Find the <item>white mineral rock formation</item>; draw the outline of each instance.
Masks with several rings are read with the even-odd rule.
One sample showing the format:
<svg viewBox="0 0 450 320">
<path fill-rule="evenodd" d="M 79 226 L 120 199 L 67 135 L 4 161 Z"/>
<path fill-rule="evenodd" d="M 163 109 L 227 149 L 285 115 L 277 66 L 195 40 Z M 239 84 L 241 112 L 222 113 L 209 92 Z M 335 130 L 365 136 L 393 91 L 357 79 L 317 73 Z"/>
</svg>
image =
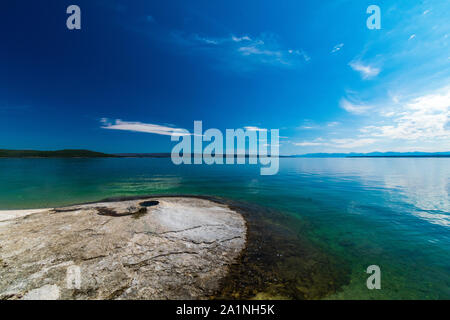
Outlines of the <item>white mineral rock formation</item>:
<svg viewBox="0 0 450 320">
<path fill-rule="evenodd" d="M 7 212 L 0 212 L 0 293 L 0 299 L 205 299 L 219 288 L 219 281 L 226 275 L 229 265 L 234 263 L 245 246 L 246 226 L 243 216 L 225 206 L 205 199 L 174 197 L 157 198 L 88 204 L 62 208 L 34 211 L 30 214 L 11 214 L 5 219 Z M 156 205 L 145 207 L 149 201 L 158 201 Z"/>
</svg>

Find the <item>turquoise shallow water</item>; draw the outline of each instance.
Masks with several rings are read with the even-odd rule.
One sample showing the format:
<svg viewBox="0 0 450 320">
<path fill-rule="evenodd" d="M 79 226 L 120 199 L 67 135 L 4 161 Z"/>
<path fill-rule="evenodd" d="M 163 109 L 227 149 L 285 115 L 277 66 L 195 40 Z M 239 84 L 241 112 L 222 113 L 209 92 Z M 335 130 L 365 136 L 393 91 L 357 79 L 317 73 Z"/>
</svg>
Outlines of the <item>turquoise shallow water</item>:
<svg viewBox="0 0 450 320">
<path fill-rule="evenodd" d="M 212 166 L 202 165 L 174 166 L 169 159 L 124 158 L 120 159 L 0 159 L 0 209 L 14 209 L 50 207 L 97 200 L 108 197 L 117 196 L 171 193 L 213 195 L 256 204 L 273 209 L 281 216 L 288 216 L 289 228 L 298 228 L 313 244 L 331 256 L 337 257 L 348 274 L 349 281 L 337 291 L 325 297 L 332 299 L 439 299 L 450 299 L 450 159 L 425 159 L 419 158 L 393 159 L 389 158 L 371 159 L 280 159 L 280 172 L 273 176 L 260 176 L 258 165 Z M 382 290 L 368 290 L 365 283 L 368 276 L 365 272 L 368 265 L 380 265 L 382 276 Z M 295 263 L 288 267 L 295 270 Z"/>
</svg>

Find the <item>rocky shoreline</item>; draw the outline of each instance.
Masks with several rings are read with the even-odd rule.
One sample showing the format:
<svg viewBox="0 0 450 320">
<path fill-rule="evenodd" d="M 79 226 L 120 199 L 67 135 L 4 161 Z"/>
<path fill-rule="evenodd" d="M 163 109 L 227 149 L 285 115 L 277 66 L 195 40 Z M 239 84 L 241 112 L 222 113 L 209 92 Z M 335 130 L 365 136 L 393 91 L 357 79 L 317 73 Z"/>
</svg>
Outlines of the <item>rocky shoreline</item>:
<svg viewBox="0 0 450 320">
<path fill-rule="evenodd" d="M 229 269 L 239 258 L 246 245 L 247 228 L 243 215 L 223 204 L 199 197 L 162 196 L 158 197 L 118 199 L 54 209 L 41 210 L 28 214 L 22 212 L 0 221 L 0 299 L 208 299 L 220 289 L 222 280 L 228 275 Z"/>
</svg>

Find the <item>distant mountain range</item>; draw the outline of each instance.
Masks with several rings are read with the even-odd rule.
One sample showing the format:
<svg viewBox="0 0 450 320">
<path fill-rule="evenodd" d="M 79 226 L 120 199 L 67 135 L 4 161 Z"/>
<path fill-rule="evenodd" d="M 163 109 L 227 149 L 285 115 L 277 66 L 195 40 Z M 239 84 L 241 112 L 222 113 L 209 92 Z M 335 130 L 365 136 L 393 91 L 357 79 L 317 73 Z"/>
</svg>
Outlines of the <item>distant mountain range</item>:
<svg viewBox="0 0 450 320">
<path fill-rule="evenodd" d="M 101 158 L 114 157 L 121 158 L 125 157 L 142 158 L 170 158 L 172 153 L 125 153 L 109 154 L 87 150 L 71 149 L 52 151 L 26 150 L 14 150 L 0 149 L 0 158 Z M 429 153 L 425 152 L 408 152 L 404 153 L 396 152 L 382 152 L 360 153 L 314 153 L 299 155 L 281 155 L 280 158 L 380 158 L 421 157 L 450 157 L 450 151 L 448 152 Z M 258 156 L 246 154 L 245 158 Z"/>
<path fill-rule="evenodd" d="M 437 152 L 433 153 L 421 152 L 382 152 L 360 153 L 313 153 L 309 154 L 297 155 L 285 156 L 292 158 L 343 158 L 368 157 L 372 158 L 381 157 L 450 157 L 450 151 L 448 152 Z"/>
</svg>

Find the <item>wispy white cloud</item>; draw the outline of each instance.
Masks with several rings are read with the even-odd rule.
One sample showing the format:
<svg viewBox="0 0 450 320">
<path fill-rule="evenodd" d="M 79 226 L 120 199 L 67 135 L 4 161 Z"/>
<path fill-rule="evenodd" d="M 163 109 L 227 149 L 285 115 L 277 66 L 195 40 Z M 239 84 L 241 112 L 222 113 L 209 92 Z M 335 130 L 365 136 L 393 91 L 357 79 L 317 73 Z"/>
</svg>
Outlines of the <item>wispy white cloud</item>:
<svg viewBox="0 0 450 320">
<path fill-rule="evenodd" d="M 320 130 L 327 129 L 331 127 L 335 127 L 341 124 L 339 123 L 341 122 L 335 121 L 324 123 L 317 123 L 311 120 L 307 119 L 306 118 L 303 122 L 303 124 L 298 127 L 297 128 L 297 129 L 302 130 Z"/>
<path fill-rule="evenodd" d="M 450 85 L 436 90 L 410 97 L 406 97 L 395 95 L 388 101 L 383 100 L 373 104 L 370 108 L 366 105 L 359 106 L 344 100 L 343 104 L 351 113 L 361 114 L 362 110 L 371 112 L 371 117 L 365 117 L 361 126 L 347 130 L 342 126 L 337 130 L 337 138 L 332 138 L 330 131 L 326 130 L 321 132 L 322 137 L 326 133 L 327 138 L 320 138 L 293 143 L 294 145 L 306 148 L 312 148 L 326 152 L 341 150 L 347 152 L 353 151 L 366 152 L 377 150 L 382 151 L 396 151 L 401 152 L 416 151 L 435 152 L 450 151 Z"/>
<path fill-rule="evenodd" d="M 291 55 L 298 56 L 302 58 L 307 62 L 311 60 L 311 57 L 303 50 L 295 50 L 289 49 L 288 52 Z"/>
<path fill-rule="evenodd" d="M 361 77 L 364 79 L 370 79 L 376 77 L 381 71 L 381 69 L 376 67 L 370 66 L 372 65 L 361 63 L 363 62 L 356 60 L 358 61 L 353 61 L 349 63 L 349 66 L 354 70 L 360 73 Z"/>
<path fill-rule="evenodd" d="M 177 135 L 181 136 L 188 135 L 190 134 L 185 130 L 180 128 L 175 128 L 162 125 L 137 122 L 122 121 L 121 119 L 111 120 L 107 118 L 100 119 L 101 125 L 102 123 L 101 129 L 118 130 L 147 133 L 162 135 Z"/>
<path fill-rule="evenodd" d="M 193 36 L 195 40 L 206 43 L 207 44 L 218 45 L 221 41 L 220 39 L 216 39 L 212 38 L 202 37 L 196 34 L 196 35 Z"/>
<path fill-rule="evenodd" d="M 414 98 L 401 104 L 393 111 L 382 114 L 387 118 L 384 122 L 389 122 L 386 124 L 365 126 L 361 130 L 362 133 L 376 137 L 381 137 L 389 139 L 412 140 L 416 141 L 427 140 L 437 141 L 438 140 L 445 140 L 450 141 L 450 87 L 446 87 L 438 92 L 431 93 Z"/>
<path fill-rule="evenodd" d="M 251 45 L 249 46 L 247 46 L 239 47 L 238 50 L 240 52 L 245 56 L 254 55 L 261 55 L 272 56 L 281 57 L 281 52 L 278 51 L 266 50 L 257 46 Z"/>
<path fill-rule="evenodd" d="M 230 69 L 242 71 L 251 70 L 264 65 L 281 67 L 294 68 L 309 61 L 312 58 L 302 49 L 292 49 L 284 48 L 280 43 L 278 37 L 272 34 L 262 34 L 258 37 L 246 35 L 239 36 L 233 35 L 225 37 L 213 37 L 200 35 L 196 34 L 186 35 L 182 33 L 173 33 L 173 38 L 176 43 L 190 49 L 186 52 L 208 55 L 211 58 L 219 61 L 222 66 L 225 63 L 234 67 Z"/>
<path fill-rule="evenodd" d="M 351 125 L 347 128 L 343 125 L 335 128 L 336 124 L 331 122 L 326 126 L 317 127 L 311 120 L 306 120 L 300 129 L 320 129 L 321 138 L 294 142 L 293 145 L 303 147 L 308 151 L 321 152 L 342 152 L 358 151 L 356 152 L 385 151 L 410 152 L 414 151 L 435 152 L 450 151 L 450 88 L 449 81 L 445 79 L 446 86 L 436 89 L 412 95 L 411 93 L 407 95 L 392 92 L 387 99 L 377 99 L 365 104 L 359 98 L 359 94 L 353 91 L 347 91 L 347 97 L 341 99 L 340 104 L 343 109 L 355 115 L 361 115 L 370 113 L 370 117 L 365 117 L 358 120 L 362 124 L 357 126 Z M 344 120 L 344 124 L 352 123 L 352 119 Z"/>
<path fill-rule="evenodd" d="M 246 129 L 248 131 L 266 131 L 268 130 L 264 128 L 260 128 L 255 126 L 245 126 L 244 129 Z"/>
<path fill-rule="evenodd" d="M 364 104 L 351 102 L 345 98 L 342 98 L 340 102 L 340 107 L 350 113 L 358 115 L 364 114 L 368 112 L 373 107 Z"/>
<path fill-rule="evenodd" d="M 257 62 L 264 64 L 280 65 L 293 66 L 300 61 L 308 62 L 311 58 L 301 49 L 282 49 L 275 36 L 267 36 L 265 35 L 260 38 L 253 39 L 247 36 L 239 37 L 232 36 L 232 40 L 235 42 L 241 42 L 245 41 L 244 45 L 237 47 L 236 49 L 242 56 L 255 58 Z"/>
<path fill-rule="evenodd" d="M 233 36 L 230 38 L 235 42 L 248 41 L 252 41 L 252 39 L 248 36 L 244 35 L 246 36 L 239 37 Z"/>
<path fill-rule="evenodd" d="M 340 44 L 335 45 L 332 50 L 331 53 L 334 53 L 339 51 L 344 47 L 344 43 L 340 43 Z"/>
</svg>

